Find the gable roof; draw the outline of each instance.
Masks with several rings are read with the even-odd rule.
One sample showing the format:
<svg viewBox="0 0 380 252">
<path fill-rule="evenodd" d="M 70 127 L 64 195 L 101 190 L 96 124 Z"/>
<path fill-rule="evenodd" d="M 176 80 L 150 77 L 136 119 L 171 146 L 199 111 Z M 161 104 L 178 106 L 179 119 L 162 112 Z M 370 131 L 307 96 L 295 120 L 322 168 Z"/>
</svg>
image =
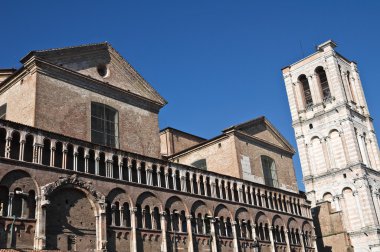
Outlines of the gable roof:
<svg viewBox="0 0 380 252">
<path fill-rule="evenodd" d="M 289 153 L 294 154 L 296 150 L 292 146 L 278 130 L 263 116 L 256 118 L 227 128 L 222 130 L 222 134 L 219 135 L 188 148 L 173 154 L 168 158 L 174 158 L 182 155 L 188 152 L 194 151 L 196 149 L 202 148 L 209 145 L 216 141 L 226 138 L 230 132 L 237 133 L 245 136 L 260 142 L 271 145 L 271 146 L 275 146 L 280 149 Z M 276 138 L 277 142 L 267 141 L 259 137 L 244 132 L 247 128 L 251 128 L 251 127 L 255 128 L 260 125 L 265 125 L 267 130 Z"/>
<path fill-rule="evenodd" d="M 290 152 L 295 153 L 295 149 L 293 147 L 279 131 L 271 124 L 269 120 L 267 120 L 265 116 L 261 116 L 251 120 L 235 125 L 234 125 L 223 130 L 223 133 L 227 133 L 233 131 L 239 131 L 244 132 L 248 130 L 253 128 L 257 129 L 259 125 L 264 125 L 267 130 L 273 135 L 274 139 L 274 141 L 269 140 L 269 142 L 276 145 L 278 144 L 282 145 L 280 147 L 287 149 Z M 250 135 L 249 132 L 248 135 Z"/>
<path fill-rule="evenodd" d="M 43 50 L 32 51 L 19 61 L 24 64 L 33 58 L 41 59 L 55 65 L 75 71 L 95 79 L 117 87 L 151 100 L 163 106 L 167 104 L 167 102 L 132 66 L 107 42 L 101 42 L 103 43 L 88 44 L 76 46 Z M 94 73 L 94 69 L 100 64 L 106 64 L 113 68 L 110 77 L 111 78 L 103 78 Z M 88 69 L 92 67 L 92 72 Z"/>
</svg>

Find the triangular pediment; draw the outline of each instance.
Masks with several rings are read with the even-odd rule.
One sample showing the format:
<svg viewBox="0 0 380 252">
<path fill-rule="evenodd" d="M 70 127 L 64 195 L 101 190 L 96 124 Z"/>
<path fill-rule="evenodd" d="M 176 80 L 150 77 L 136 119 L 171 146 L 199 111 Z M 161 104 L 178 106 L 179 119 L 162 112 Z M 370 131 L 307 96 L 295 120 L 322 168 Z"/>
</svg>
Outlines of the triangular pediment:
<svg viewBox="0 0 380 252">
<path fill-rule="evenodd" d="M 226 132 L 230 130 L 234 130 L 240 132 L 246 135 L 254 137 L 268 143 L 286 150 L 290 152 L 294 153 L 294 148 L 290 144 L 280 133 L 265 117 L 260 117 L 241 124 L 233 126 L 223 131 Z"/>
<path fill-rule="evenodd" d="M 64 48 L 39 51 L 34 51 L 27 55 L 22 61 L 26 61 L 31 55 L 63 68 L 73 71 L 94 79 L 116 87 L 153 101 L 163 106 L 167 103 L 147 81 L 110 45 L 110 43 L 103 43 Z"/>
</svg>

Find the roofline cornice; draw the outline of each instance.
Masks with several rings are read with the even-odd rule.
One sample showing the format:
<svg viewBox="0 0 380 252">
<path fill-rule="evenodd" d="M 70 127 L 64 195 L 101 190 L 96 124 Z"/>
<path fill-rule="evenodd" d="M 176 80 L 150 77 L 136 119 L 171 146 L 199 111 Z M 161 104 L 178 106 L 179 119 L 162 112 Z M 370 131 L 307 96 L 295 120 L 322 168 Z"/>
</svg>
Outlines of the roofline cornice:
<svg viewBox="0 0 380 252">
<path fill-rule="evenodd" d="M 69 84 L 73 84 L 79 87 L 98 93 L 114 99 L 150 110 L 157 113 L 165 105 L 131 92 L 121 89 L 106 82 L 103 82 L 85 75 L 43 60 L 35 56 L 31 56 L 23 66 L 8 78 L 1 83 L 0 89 L 0 93 L 2 93 L 26 75 L 32 73 L 37 72 L 55 78 L 60 77 Z M 132 102 L 134 98 L 136 102 Z M 149 105 L 145 106 L 147 102 Z M 92 81 L 91 85 L 88 84 Z"/>
<path fill-rule="evenodd" d="M 272 143 L 263 139 L 253 136 L 237 130 L 232 133 L 237 136 L 241 136 L 247 139 L 252 140 L 256 142 L 258 142 L 272 148 L 274 148 L 282 152 L 285 152 L 293 156 L 295 153 L 296 152 L 292 149 L 290 150 L 283 148 L 284 147 Z"/>
</svg>

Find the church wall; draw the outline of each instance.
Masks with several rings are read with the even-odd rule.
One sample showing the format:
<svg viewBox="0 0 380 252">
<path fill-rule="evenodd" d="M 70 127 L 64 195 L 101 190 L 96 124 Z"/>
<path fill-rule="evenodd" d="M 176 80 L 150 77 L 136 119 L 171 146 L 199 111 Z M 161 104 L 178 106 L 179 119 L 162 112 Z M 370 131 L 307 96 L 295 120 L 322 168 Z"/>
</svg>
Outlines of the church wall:
<svg viewBox="0 0 380 252">
<path fill-rule="evenodd" d="M 160 135 L 161 149 L 161 154 L 169 156 L 196 145 L 206 140 L 190 135 L 191 134 L 186 134 L 174 129 L 169 128 L 159 133 L 161 134 Z"/>
<path fill-rule="evenodd" d="M 271 158 L 275 161 L 277 173 L 278 183 L 279 181 L 280 188 L 294 191 L 298 191 L 298 188 L 294 170 L 292 158 L 290 154 L 285 152 L 277 151 L 275 148 L 271 149 L 271 147 L 265 146 L 257 142 L 247 140 L 239 137 L 235 137 L 235 140 L 237 148 L 237 154 L 239 162 L 239 166 L 243 171 L 243 179 L 249 180 L 265 184 L 263 171 L 262 167 L 261 156 L 267 156 Z M 243 166 L 249 166 L 251 174 L 244 173 L 245 168 L 244 170 Z M 273 138 L 271 134 L 261 134 L 262 138 L 268 135 Z M 264 140 L 272 140 L 268 139 L 264 138 Z"/>
<path fill-rule="evenodd" d="M 75 86 L 39 73 L 38 80 L 36 106 L 36 119 L 35 126 L 39 128 L 85 140 L 91 142 L 91 101 L 106 104 L 118 110 L 119 116 L 119 135 L 120 149 L 158 158 L 160 151 L 160 145 L 158 129 L 158 114 L 138 107 L 127 104 Z"/>
<path fill-rule="evenodd" d="M 215 172 L 231 176 L 238 178 L 241 178 L 241 172 L 240 172 L 236 157 L 236 151 L 235 144 L 233 136 L 229 136 L 218 141 L 213 142 L 203 147 L 175 157 L 173 161 L 183 164 L 191 165 L 194 162 L 201 159 L 206 159 L 207 169 L 209 171 Z"/>
<path fill-rule="evenodd" d="M 7 104 L 6 119 L 12 121 L 31 126 L 35 126 L 35 109 L 36 87 L 36 75 L 35 71 L 34 73 L 25 75 L 26 76 L 19 80 L 7 90 L 0 94 L 0 106 L 5 103 Z"/>
</svg>

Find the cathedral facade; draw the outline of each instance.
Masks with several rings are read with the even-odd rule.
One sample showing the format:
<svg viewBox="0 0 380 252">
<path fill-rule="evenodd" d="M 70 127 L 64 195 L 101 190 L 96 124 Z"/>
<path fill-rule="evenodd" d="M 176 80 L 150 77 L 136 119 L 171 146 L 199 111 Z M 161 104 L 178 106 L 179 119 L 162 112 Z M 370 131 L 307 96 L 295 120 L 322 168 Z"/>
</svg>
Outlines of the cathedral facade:
<svg viewBox="0 0 380 252">
<path fill-rule="evenodd" d="M 264 116 L 223 130 L 221 135 L 208 140 L 170 127 L 159 132 L 158 112 L 167 103 L 132 66 L 107 43 L 30 52 L 21 60 L 22 66 L 18 69 L 0 69 L 0 248 L 23 250 L 50 251 L 232 251 L 282 251 L 315 252 L 315 235 L 311 213 L 311 202 L 298 190 L 292 160 L 294 149 Z"/>
<path fill-rule="evenodd" d="M 330 40 L 318 46 L 315 53 L 282 69 L 296 138 L 300 157 L 307 197 L 311 201 L 313 218 L 316 229 L 319 251 L 380 251 L 380 186 L 380 161 L 378 144 L 356 63 L 347 59 L 335 50 L 336 44 Z"/>
</svg>

